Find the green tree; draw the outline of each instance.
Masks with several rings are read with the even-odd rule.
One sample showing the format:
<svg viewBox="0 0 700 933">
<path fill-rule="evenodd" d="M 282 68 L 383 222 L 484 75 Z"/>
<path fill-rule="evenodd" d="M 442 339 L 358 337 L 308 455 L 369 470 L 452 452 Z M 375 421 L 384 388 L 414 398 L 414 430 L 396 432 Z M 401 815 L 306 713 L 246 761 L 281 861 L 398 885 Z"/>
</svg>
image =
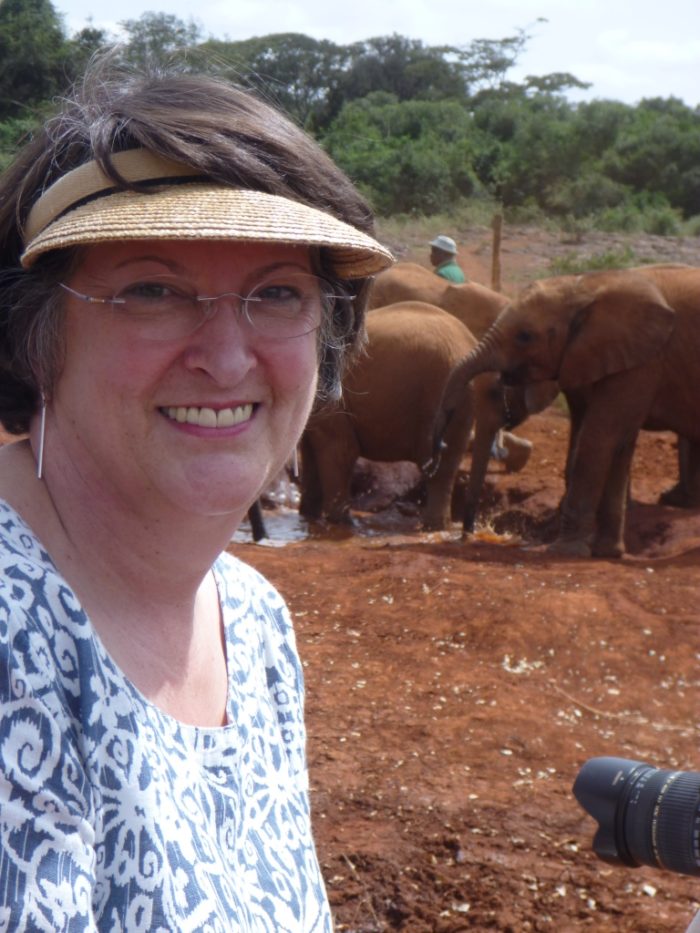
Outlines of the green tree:
<svg viewBox="0 0 700 933">
<path fill-rule="evenodd" d="M 165 63 L 175 55 L 194 49 L 202 37 L 199 26 L 192 20 L 186 22 L 171 14 L 150 12 L 145 12 L 137 19 L 123 20 L 119 24 L 126 34 L 125 60 L 137 67 L 146 63 Z"/>
<path fill-rule="evenodd" d="M 374 92 L 359 100 L 347 104 L 324 137 L 323 142 L 328 151 L 369 198 L 378 212 L 385 215 L 415 211 L 428 214 L 452 209 L 459 200 L 474 192 L 475 180 L 471 167 L 473 158 L 469 114 L 458 101 L 399 101 L 396 96 L 383 92 Z"/>
<path fill-rule="evenodd" d="M 409 39 L 395 34 L 390 36 L 377 37 L 355 43 L 349 48 L 351 63 L 338 85 L 338 91 L 343 102 L 364 97 L 369 93 L 380 91 L 394 94 L 398 100 L 435 100 L 464 97 L 466 89 L 459 65 L 448 57 L 453 50 L 449 47 L 428 47 L 419 40 Z"/>
<path fill-rule="evenodd" d="M 72 72 L 76 76 L 82 72 L 93 54 L 100 49 L 113 42 L 113 37 L 105 30 L 88 24 L 68 39 L 68 51 Z"/>
<path fill-rule="evenodd" d="M 0 5 L 0 120 L 20 116 L 65 89 L 70 77 L 68 49 L 61 20 L 50 0 L 1 0 Z"/>
<path fill-rule="evenodd" d="M 662 99 L 643 100 L 634 110 L 632 119 L 626 123 L 608 149 L 602 162 L 606 175 L 638 192 L 662 194 L 671 206 L 677 208 L 687 217 L 700 213 L 700 108 L 692 109 L 676 98 Z"/>
<path fill-rule="evenodd" d="M 30 134 L 37 127 L 39 120 L 36 115 L 26 115 L 0 121 L 0 173 L 4 170 L 11 162 L 22 140 Z"/>
<path fill-rule="evenodd" d="M 255 90 L 293 117 L 300 124 L 314 131 L 326 124 L 329 98 L 349 59 L 349 48 L 326 40 L 318 40 L 298 33 L 280 33 L 233 42 L 210 39 L 198 46 L 206 61 L 222 75 Z"/>
</svg>

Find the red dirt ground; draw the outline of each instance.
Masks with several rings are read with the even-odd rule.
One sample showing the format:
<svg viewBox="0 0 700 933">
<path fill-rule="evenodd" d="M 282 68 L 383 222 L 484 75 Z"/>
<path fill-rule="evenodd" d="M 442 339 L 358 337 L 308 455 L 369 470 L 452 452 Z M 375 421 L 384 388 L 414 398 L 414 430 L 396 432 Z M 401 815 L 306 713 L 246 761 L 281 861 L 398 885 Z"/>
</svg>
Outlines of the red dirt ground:
<svg viewBox="0 0 700 933">
<path fill-rule="evenodd" d="M 567 433 L 566 416 L 554 407 L 518 429 L 535 444 L 531 461 L 520 474 L 506 475 L 497 464 L 489 475 L 488 533 L 463 543 L 458 525 L 442 535 L 418 531 L 414 500 L 389 496 L 400 470 L 366 470 L 353 529 L 307 528 L 291 510 L 266 512 L 276 547 L 254 546 L 243 528 L 231 550 L 266 574 L 288 599 L 305 668 L 313 815 L 319 852 L 339 933 L 497 931 L 627 931 L 655 933 L 683 931 L 700 905 L 700 880 L 652 869 L 615 867 L 599 861 L 589 847 L 595 824 L 576 804 L 570 789 L 581 763 L 593 755 L 620 755 L 667 768 L 700 769 L 700 605 L 700 513 L 655 505 L 659 493 L 676 480 L 674 436 L 643 433 L 634 459 L 627 554 L 621 561 L 580 560 L 550 555 L 545 549 L 563 486 L 561 476 Z M 525 231 L 506 240 L 504 251 L 505 288 L 542 271 L 555 240 Z M 472 276 L 489 283 L 484 231 L 470 239 L 464 233 L 460 258 Z M 695 253 L 656 253 L 700 265 L 697 240 L 685 245 Z M 376 488 L 367 493 L 368 474 Z"/>
</svg>

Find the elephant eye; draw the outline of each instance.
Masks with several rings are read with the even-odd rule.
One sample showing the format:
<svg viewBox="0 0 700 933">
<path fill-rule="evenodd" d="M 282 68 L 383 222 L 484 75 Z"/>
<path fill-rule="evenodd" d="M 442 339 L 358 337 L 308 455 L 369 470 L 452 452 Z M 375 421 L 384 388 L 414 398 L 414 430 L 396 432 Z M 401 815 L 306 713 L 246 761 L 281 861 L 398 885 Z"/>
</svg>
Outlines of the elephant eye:
<svg viewBox="0 0 700 933">
<path fill-rule="evenodd" d="M 515 336 L 516 342 L 520 345 L 526 345 L 532 342 L 535 338 L 534 332 L 530 330 L 522 329 L 517 332 Z"/>
</svg>

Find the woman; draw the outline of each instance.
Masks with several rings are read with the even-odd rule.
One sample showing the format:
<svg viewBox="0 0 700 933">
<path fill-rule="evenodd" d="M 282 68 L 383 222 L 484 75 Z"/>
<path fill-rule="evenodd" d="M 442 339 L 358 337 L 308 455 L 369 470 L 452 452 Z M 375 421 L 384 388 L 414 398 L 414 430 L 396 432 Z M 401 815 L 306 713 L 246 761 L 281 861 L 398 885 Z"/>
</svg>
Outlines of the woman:
<svg viewBox="0 0 700 933">
<path fill-rule="evenodd" d="M 329 930 L 330 916 L 310 833 L 302 713 L 302 677 L 286 607 L 271 585 L 224 551 L 241 517 L 293 450 L 316 399 L 337 395 L 344 363 L 361 339 L 367 278 L 391 262 L 390 254 L 371 237 L 371 212 L 346 178 L 302 132 L 262 102 L 222 82 L 200 76 L 110 76 L 98 69 L 22 151 L 0 181 L 0 416 L 7 431 L 29 436 L 0 450 L 0 752 L 0 912 L 3 928 L 41 930 Z"/>
</svg>

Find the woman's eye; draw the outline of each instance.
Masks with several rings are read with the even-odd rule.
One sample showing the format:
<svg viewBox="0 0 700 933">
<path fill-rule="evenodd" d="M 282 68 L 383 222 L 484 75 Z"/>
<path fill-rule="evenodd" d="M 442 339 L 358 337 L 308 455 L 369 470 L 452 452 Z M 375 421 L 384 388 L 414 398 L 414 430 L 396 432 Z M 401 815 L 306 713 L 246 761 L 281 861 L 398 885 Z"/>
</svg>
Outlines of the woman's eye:
<svg viewBox="0 0 700 933">
<path fill-rule="evenodd" d="M 268 302 L 275 303 L 285 303 L 299 299 L 299 290 L 290 285 L 280 284 L 271 284 L 256 290 L 252 297 Z"/>
<path fill-rule="evenodd" d="M 156 301 L 165 299 L 174 293 L 172 287 L 163 283 L 153 282 L 141 282 L 130 286 L 124 290 L 121 294 L 125 299 L 148 300 Z"/>
</svg>

